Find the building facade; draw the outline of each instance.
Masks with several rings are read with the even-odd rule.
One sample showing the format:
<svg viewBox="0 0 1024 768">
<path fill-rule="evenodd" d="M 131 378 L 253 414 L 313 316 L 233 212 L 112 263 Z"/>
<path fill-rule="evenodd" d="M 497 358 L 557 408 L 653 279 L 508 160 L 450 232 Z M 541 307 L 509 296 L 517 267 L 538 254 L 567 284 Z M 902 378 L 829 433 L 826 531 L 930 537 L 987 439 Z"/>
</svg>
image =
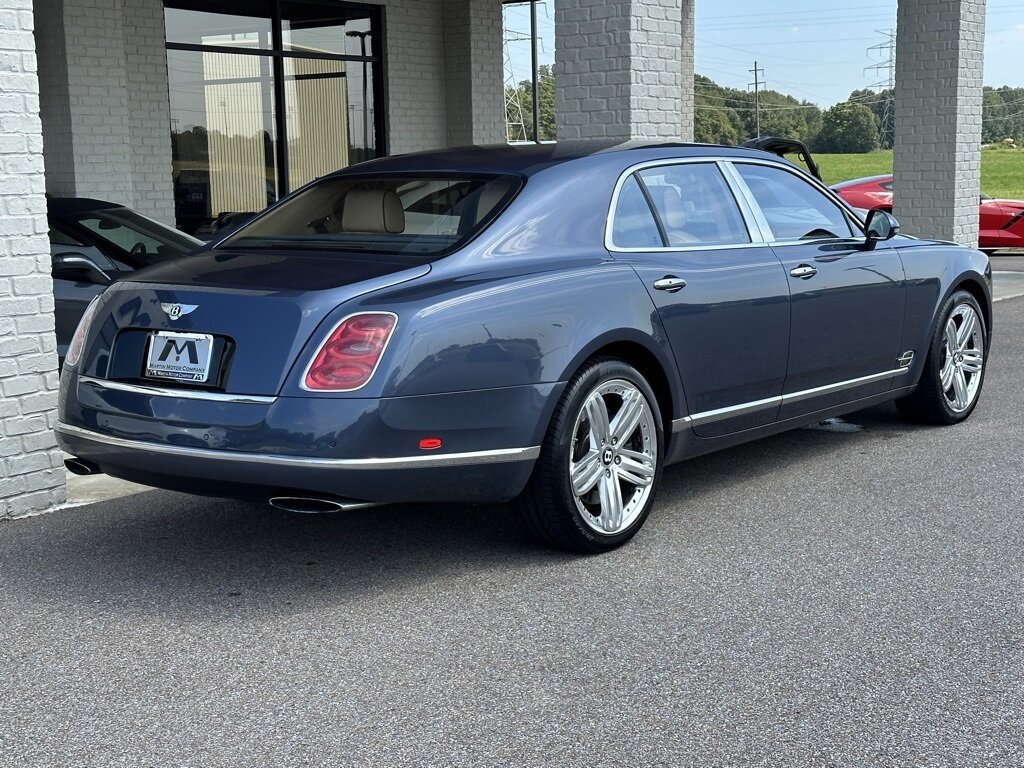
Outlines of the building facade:
<svg viewBox="0 0 1024 768">
<path fill-rule="evenodd" d="M 52 508 L 63 500 L 63 471 L 52 433 L 58 383 L 45 196 L 107 198 L 186 231 L 198 232 L 222 212 L 258 210 L 320 174 L 370 157 L 448 146 L 505 141 L 502 0 L 385 0 L 356 3 L 325 0 L 34 0 L 0 0 L 0 381 L 0 519 Z M 899 0 L 897 45 L 896 212 L 908 232 L 976 242 L 984 0 Z M 554 0 L 557 130 L 559 139 L 691 140 L 693 121 L 694 0 Z"/>
</svg>

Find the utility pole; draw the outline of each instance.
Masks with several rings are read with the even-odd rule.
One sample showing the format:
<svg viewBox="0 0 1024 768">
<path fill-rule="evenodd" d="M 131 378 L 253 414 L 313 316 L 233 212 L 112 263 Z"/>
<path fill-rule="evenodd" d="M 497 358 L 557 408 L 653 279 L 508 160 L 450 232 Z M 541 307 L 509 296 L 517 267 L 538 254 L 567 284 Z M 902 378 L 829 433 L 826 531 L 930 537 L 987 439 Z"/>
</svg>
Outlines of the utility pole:
<svg viewBox="0 0 1024 768">
<path fill-rule="evenodd" d="M 864 69 L 865 74 L 880 74 L 882 78 L 867 87 L 880 92 L 888 91 L 884 99 L 879 134 L 879 144 L 886 149 L 891 143 L 894 127 L 894 112 L 893 107 L 895 80 L 896 32 L 893 28 L 888 30 L 875 30 L 878 34 L 886 37 L 886 41 L 867 48 L 868 55 L 881 55 L 881 60 L 876 64 Z"/>
<path fill-rule="evenodd" d="M 754 81 L 747 86 L 754 88 L 755 102 L 756 136 L 759 139 L 761 135 L 760 120 L 760 106 L 759 95 L 760 89 L 764 84 L 763 76 L 764 74 L 764 69 L 759 67 L 755 59 L 753 69 L 749 70 L 754 76 Z"/>
</svg>

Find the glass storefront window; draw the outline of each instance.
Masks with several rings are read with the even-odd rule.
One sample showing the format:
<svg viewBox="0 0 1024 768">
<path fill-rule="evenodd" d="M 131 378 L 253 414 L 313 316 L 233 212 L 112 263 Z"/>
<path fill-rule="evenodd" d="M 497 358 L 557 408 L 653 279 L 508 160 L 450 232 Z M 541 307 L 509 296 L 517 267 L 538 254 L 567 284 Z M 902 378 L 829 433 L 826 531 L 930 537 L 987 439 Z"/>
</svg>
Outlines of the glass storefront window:
<svg viewBox="0 0 1024 768">
<path fill-rule="evenodd" d="M 165 10 L 176 218 L 179 229 L 196 235 L 211 233 L 222 213 L 258 212 L 290 191 L 322 175 L 382 154 L 381 129 L 374 106 L 379 98 L 379 60 L 370 53 L 378 48 L 379 10 L 364 7 L 291 2 L 246 4 L 248 14 L 265 13 L 267 17 L 237 14 L 237 4 L 225 5 L 225 13 L 170 6 Z M 174 5 L 195 5 L 188 0 L 172 0 Z"/>
<path fill-rule="evenodd" d="M 362 9 L 346 11 L 343 7 L 328 7 L 288 2 L 281 5 L 282 19 L 282 38 L 284 50 L 293 50 L 308 53 L 316 52 L 350 56 L 371 56 L 375 55 L 370 19 Z"/>
<path fill-rule="evenodd" d="M 265 16 L 241 15 L 234 13 L 220 13 L 172 8 L 165 8 L 166 41 L 170 43 L 197 45 L 222 45 L 266 49 L 272 48 L 272 30 L 270 5 L 265 6 Z M 260 3 L 253 3 L 248 9 L 259 12 Z"/>
</svg>

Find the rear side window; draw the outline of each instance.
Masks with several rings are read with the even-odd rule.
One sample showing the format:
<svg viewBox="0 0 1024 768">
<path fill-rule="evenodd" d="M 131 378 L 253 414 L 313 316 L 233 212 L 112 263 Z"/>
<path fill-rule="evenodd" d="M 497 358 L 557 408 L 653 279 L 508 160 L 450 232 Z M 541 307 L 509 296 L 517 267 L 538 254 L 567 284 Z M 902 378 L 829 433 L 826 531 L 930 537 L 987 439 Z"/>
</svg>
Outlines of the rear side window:
<svg viewBox="0 0 1024 768">
<path fill-rule="evenodd" d="M 654 249 L 663 247 L 662 239 L 653 213 L 635 176 L 631 175 L 623 184 L 620 190 L 613 215 L 612 238 L 613 245 L 620 248 L 647 248 Z"/>
<path fill-rule="evenodd" d="M 769 166 L 738 163 L 734 166 L 745 182 L 764 215 L 776 241 L 791 241 L 805 239 L 838 238 L 850 238 L 853 234 L 848 219 L 842 210 L 819 189 L 791 172 Z"/>
<path fill-rule="evenodd" d="M 521 179 L 513 176 L 439 176 L 428 177 L 356 176 L 325 178 L 278 205 L 225 241 L 222 247 L 253 248 L 356 250 L 382 254 L 439 255 L 455 250 L 482 230 L 521 188 Z"/>
<path fill-rule="evenodd" d="M 655 167 L 641 171 L 640 176 L 658 213 L 670 247 L 740 244 L 750 243 L 751 240 L 738 205 L 719 168 L 714 163 L 688 163 L 676 165 Z"/>
</svg>

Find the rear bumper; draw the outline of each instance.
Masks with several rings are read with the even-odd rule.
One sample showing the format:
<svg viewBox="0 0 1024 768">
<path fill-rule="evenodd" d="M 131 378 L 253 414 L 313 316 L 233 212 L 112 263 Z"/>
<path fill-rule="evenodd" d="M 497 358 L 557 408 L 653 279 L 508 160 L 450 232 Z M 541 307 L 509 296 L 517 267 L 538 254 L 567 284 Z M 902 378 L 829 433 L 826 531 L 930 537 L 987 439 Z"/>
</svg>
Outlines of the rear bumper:
<svg viewBox="0 0 1024 768">
<path fill-rule="evenodd" d="M 364 502 L 461 501 L 500 501 L 516 497 L 526 484 L 538 454 L 549 407 L 561 390 L 557 384 L 391 399 L 272 398 L 234 402 L 104 386 L 104 382 L 80 378 L 64 372 L 56 437 L 64 451 L 97 464 L 104 473 L 155 487 L 205 495 L 263 500 L 279 494 L 316 494 Z M 418 450 L 418 440 L 429 435 L 443 439 L 441 451 Z"/>
<path fill-rule="evenodd" d="M 118 438 L 60 422 L 56 428 L 58 442 L 65 452 L 94 462 L 107 474 L 155 487 L 205 495 L 262 500 L 283 494 L 316 494 L 359 501 L 378 502 L 421 501 L 497 501 L 515 497 L 524 487 L 540 450 L 539 446 L 423 456 L 347 459 L 333 459 L 236 452 L 161 444 Z"/>
</svg>

